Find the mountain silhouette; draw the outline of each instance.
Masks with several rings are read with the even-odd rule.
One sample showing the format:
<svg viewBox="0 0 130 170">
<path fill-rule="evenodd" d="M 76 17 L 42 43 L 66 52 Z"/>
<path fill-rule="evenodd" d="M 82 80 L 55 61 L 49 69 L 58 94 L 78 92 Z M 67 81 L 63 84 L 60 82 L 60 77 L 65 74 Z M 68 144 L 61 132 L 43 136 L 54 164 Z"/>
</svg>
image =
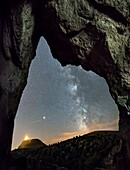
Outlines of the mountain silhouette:
<svg viewBox="0 0 130 170">
<path fill-rule="evenodd" d="M 122 166 L 124 169 L 125 165 L 125 158 L 123 155 L 124 151 L 122 149 L 124 145 L 123 140 L 118 131 L 96 131 L 98 132 L 93 132 L 82 136 L 78 136 L 71 139 L 53 144 L 48 146 L 43 143 L 38 139 L 33 139 L 30 141 L 23 141 L 21 145 L 16 149 L 12 151 L 12 156 L 11 167 L 15 167 L 16 169 L 21 170 L 31 170 L 29 169 L 38 170 L 74 170 L 119 170 Z M 11 168 L 9 169 L 12 170 Z"/>
<path fill-rule="evenodd" d="M 41 140 L 37 139 L 29 139 L 27 140 L 23 140 L 21 144 L 19 145 L 18 149 L 23 149 L 27 148 L 25 149 L 30 148 L 34 148 L 32 149 L 37 148 L 48 146 L 44 144 Z"/>
</svg>

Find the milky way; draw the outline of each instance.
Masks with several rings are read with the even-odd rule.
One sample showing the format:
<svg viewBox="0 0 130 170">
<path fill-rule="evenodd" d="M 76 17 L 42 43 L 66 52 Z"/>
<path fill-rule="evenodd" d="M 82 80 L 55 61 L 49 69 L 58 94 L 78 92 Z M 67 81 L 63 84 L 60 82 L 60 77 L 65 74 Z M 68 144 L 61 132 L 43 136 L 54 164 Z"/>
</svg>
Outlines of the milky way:
<svg viewBox="0 0 130 170">
<path fill-rule="evenodd" d="M 39 138 L 46 143 L 51 143 L 54 141 L 61 140 L 73 136 L 82 131 L 85 133 L 92 130 L 97 130 L 101 128 L 105 128 L 117 129 L 118 110 L 116 106 L 109 93 L 108 88 L 104 79 L 98 76 L 92 72 L 88 72 L 84 71 L 81 67 L 71 66 L 62 67 L 58 61 L 52 58 L 48 45 L 42 37 L 38 46 L 36 58 L 33 61 L 31 66 L 28 80 L 28 84 L 24 91 L 18 111 L 16 119 L 16 123 L 14 137 L 13 147 L 16 147 L 23 139 L 26 134 L 33 138 Z"/>
</svg>

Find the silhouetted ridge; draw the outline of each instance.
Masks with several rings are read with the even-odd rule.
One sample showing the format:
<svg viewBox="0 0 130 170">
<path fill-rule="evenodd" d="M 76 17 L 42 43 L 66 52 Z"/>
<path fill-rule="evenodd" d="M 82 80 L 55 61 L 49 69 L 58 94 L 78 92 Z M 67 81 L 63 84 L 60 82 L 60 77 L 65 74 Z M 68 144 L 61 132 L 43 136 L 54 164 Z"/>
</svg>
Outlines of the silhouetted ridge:
<svg viewBox="0 0 130 170">
<path fill-rule="evenodd" d="M 42 170 L 40 169 L 50 170 L 96 170 L 94 169 L 110 170 L 114 169 L 117 165 L 119 158 L 121 158 L 123 166 L 125 162 L 121 152 L 122 152 L 122 139 L 119 134 L 119 132 L 113 131 L 99 131 L 97 132 L 89 133 L 89 134 L 81 136 L 72 138 L 74 139 L 69 139 L 65 141 L 51 145 L 47 147 L 38 148 L 32 147 L 29 149 L 19 149 L 12 151 L 12 166 L 19 168 L 19 166 L 20 162 L 24 160 L 24 165 L 23 169 L 25 169 L 29 170 L 28 167 L 32 168 L 33 170 Z M 36 169 L 36 167 L 39 167 L 39 169 Z"/>
</svg>

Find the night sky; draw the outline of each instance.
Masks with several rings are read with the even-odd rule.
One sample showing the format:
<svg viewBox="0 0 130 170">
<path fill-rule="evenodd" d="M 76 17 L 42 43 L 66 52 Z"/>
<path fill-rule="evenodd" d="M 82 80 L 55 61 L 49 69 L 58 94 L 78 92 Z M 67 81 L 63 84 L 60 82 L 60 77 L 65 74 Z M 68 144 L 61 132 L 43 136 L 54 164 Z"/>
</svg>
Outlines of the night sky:
<svg viewBox="0 0 130 170">
<path fill-rule="evenodd" d="M 98 76 L 92 72 L 88 72 L 84 71 L 81 67 L 71 66 L 62 67 L 59 62 L 52 57 L 50 50 L 45 40 L 41 37 L 37 50 L 37 54 L 31 65 L 30 71 L 28 79 L 28 83 L 23 93 L 15 121 L 14 137 L 13 142 L 13 148 L 16 148 L 23 140 L 25 135 L 27 135 L 31 138 L 37 138 L 41 139 L 44 143 L 49 144 L 67 139 L 77 135 L 81 135 L 89 132 L 95 130 L 104 129 L 117 130 L 118 112 L 117 108 L 114 102 L 109 93 L 108 87 L 104 79 Z"/>
</svg>

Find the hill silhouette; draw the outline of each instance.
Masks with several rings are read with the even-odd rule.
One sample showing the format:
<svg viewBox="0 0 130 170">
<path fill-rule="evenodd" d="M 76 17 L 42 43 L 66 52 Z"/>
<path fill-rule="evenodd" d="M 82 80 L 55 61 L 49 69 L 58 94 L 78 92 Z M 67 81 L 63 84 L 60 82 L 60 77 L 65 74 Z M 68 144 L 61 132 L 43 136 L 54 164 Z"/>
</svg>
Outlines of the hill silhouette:
<svg viewBox="0 0 130 170">
<path fill-rule="evenodd" d="M 96 131 L 98 132 L 94 132 L 81 136 L 72 138 L 65 141 L 53 144 L 48 146 L 44 145 L 43 147 L 37 148 L 36 147 L 16 149 L 17 150 L 12 151 L 12 159 L 11 166 L 14 167 L 18 168 L 20 170 L 25 170 L 25 169 L 29 170 L 29 167 L 35 170 L 43 170 L 41 169 L 50 170 L 58 170 L 62 169 L 67 170 L 119 170 L 119 165 L 125 167 L 124 162 L 124 160 L 122 152 L 122 146 L 123 140 L 120 136 L 119 132 L 113 131 Z"/>
<path fill-rule="evenodd" d="M 32 148 L 35 149 L 33 148 L 45 147 L 46 146 L 41 140 L 37 139 L 30 139 L 26 140 L 23 140 L 21 144 L 19 145 L 18 149 Z"/>
</svg>

